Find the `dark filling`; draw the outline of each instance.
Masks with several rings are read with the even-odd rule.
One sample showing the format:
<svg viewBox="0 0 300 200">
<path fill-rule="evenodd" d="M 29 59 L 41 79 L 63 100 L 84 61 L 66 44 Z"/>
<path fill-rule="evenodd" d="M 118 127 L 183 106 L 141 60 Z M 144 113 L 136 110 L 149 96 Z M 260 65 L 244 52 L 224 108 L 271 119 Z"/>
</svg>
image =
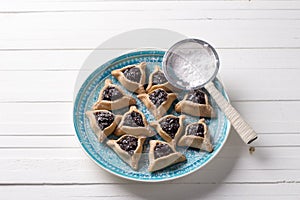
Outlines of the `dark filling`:
<svg viewBox="0 0 300 200">
<path fill-rule="evenodd" d="M 133 67 L 131 68 L 129 68 L 123 71 L 124 76 L 129 80 L 131 80 L 131 81 L 139 83 L 141 78 L 141 72 L 139 68 Z"/>
<path fill-rule="evenodd" d="M 152 79 L 152 85 L 156 85 L 163 84 L 167 82 L 167 80 L 163 72 L 159 71 L 155 73 L 154 72 Z"/>
<path fill-rule="evenodd" d="M 149 93 L 149 98 L 156 107 L 158 107 L 164 102 L 167 100 L 167 95 L 168 95 L 166 91 L 165 93 L 165 91 L 161 89 L 158 89 L 156 90 L 150 94 Z"/>
<path fill-rule="evenodd" d="M 175 135 L 178 130 L 178 129 L 180 126 L 179 122 L 179 118 L 168 117 L 164 119 L 160 122 L 159 122 L 162 129 L 173 139 L 174 139 Z"/>
<path fill-rule="evenodd" d="M 187 135 L 192 135 L 202 137 L 204 137 L 204 125 L 202 124 L 193 124 L 189 126 L 187 131 Z"/>
<path fill-rule="evenodd" d="M 125 151 L 127 151 L 130 155 L 134 155 L 133 154 L 136 149 L 138 145 L 138 139 L 136 137 L 130 136 L 124 136 L 124 137 L 117 142 L 117 143 L 121 148 L 122 149 Z"/>
<path fill-rule="evenodd" d="M 206 103 L 205 100 L 205 95 L 203 91 L 199 90 L 194 90 L 190 92 L 189 91 L 187 98 L 187 100 L 191 101 L 195 103 L 201 104 L 205 104 Z"/>
<path fill-rule="evenodd" d="M 116 100 L 122 97 L 123 95 L 118 89 L 112 86 L 108 86 L 108 87 L 104 89 L 102 96 L 102 99 L 105 100 L 111 101 Z"/>
<path fill-rule="evenodd" d="M 165 144 L 157 143 L 154 149 L 154 159 L 155 159 L 166 156 L 174 152 L 170 147 L 169 145 Z"/>
<path fill-rule="evenodd" d="M 141 114 L 137 112 L 134 111 L 126 115 L 124 121 L 123 125 L 126 126 L 136 127 L 141 126 L 143 127 L 144 125 Z"/>
<path fill-rule="evenodd" d="M 114 115 L 112 113 L 108 112 L 104 112 L 98 111 L 100 112 L 95 112 L 94 115 L 98 124 L 98 125 L 102 131 L 103 129 L 104 131 L 104 129 L 112 124 L 114 120 Z"/>
</svg>

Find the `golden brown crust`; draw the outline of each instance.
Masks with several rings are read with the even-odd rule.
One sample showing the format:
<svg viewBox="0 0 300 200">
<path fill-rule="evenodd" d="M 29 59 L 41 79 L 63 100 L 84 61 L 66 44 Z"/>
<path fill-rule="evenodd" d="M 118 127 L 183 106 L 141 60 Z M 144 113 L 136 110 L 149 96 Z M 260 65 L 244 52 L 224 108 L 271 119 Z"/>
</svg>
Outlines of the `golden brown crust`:
<svg viewBox="0 0 300 200">
<path fill-rule="evenodd" d="M 91 128 L 97 137 L 98 141 L 102 143 L 107 137 L 108 136 L 113 132 L 119 123 L 121 119 L 121 116 L 119 115 L 115 115 L 112 113 L 106 110 L 95 110 L 93 111 L 88 111 L 87 110 L 86 115 L 89 120 Z M 102 131 L 98 125 L 98 124 L 94 115 L 94 113 L 99 112 L 101 111 L 102 112 L 108 112 L 114 115 L 114 120 L 111 125 L 107 127 L 103 130 Z"/>
<path fill-rule="evenodd" d="M 150 99 L 149 96 L 151 93 L 155 91 L 154 89 L 153 91 L 148 94 L 141 94 L 137 96 L 145 105 L 152 113 L 155 117 L 157 119 L 161 118 L 168 110 L 172 104 L 173 102 L 177 97 L 175 93 L 168 93 L 167 98 L 168 99 L 164 102 L 158 107 L 156 107 Z"/>
<path fill-rule="evenodd" d="M 161 71 L 162 73 L 162 71 L 159 66 L 155 66 L 155 67 L 154 71 L 150 74 L 149 78 L 149 82 L 147 87 L 146 90 L 147 93 L 150 93 L 155 90 L 161 88 L 159 89 L 163 89 L 168 92 L 178 91 L 180 89 L 178 89 L 173 86 L 168 82 L 167 82 L 163 84 L 153 85 L 153 75 L 159 71 Z"/>
<path fill-rule="evenodd" d="M 205 100 L 206 104 L 201 104 L 195 103 L 191 101 L 187 100 L 187 98 L 188 94 L 186 94 L 183 100 L 177 103 L 175 107 L 175 111 L 179 113 L 185 113 L 194 116 L 208 117 L 210 118 L 215 117 L 215 113 L 211 105 L 209 105 L 209 103 L 207 95 L 204 93 L 205 97 Z"/>
<path fill-rule="evenodd" d="M 135 106 L 131 106 L 129 111 L 124 114 L 121 121 L 116 129 L 114 133 L 116 136 L 120 136 L 125 134 L 129 134 L 137 136 L 143 135 L 144 136 L 150 137 L 155 135 L 155 132 L 150 128 L 146 119 L 143 113 L 136 108 Z M 123 125 L 124 121 L 126 115 L 134 111 L 137 112 L 142 116 L 142 120 L 144 124 L 144 126 L 142 127 L 137 127 L 125 126 Z"/>
<path fill-rule="evenodd" d="M 142 153 L 144 141 L 145 141 L 146 137 L 142 136 L 124 135 L 117 140 L 111 140 L 107 141 L 107 145 L 114 150 L 119 157 L 125 162 L 131 166 L 134 170 L 138 170 L 138 163 L 140 159 Z M 123 138 L 123 137 L 127 137 L 125 136 L 132 136 L 138 138 L 138 145 L 136 149 L 133 153 L 132 155 L 131 155 L 120 147 L 120 146 L 117 142 Z"/>
<path fill-rule="evenodd" d="M 185 130 L 185 134 L 182 136 L 178 142 L 178 146 L 186 146 L 195 148 L 211 152 L 213 151 L 213 147 L 210 141 L 210 137 L 208 129 L 204 119 L 200 119 L 198 122 L 189 124 L 186 128 Z M 187 135 L 187 131 L 189 126 L 193 125 L 194 124 L 202 124 L 204 127 L 204 137 L 201 137 L 193 135 Z"/>
<path fill-rule="evenodd" d="M 125 94 L 119 86 L 112 84 L 111 80 L 106 78 L 104 87 L 101 90 L 99 94 L 98 101 L 94 104 L 92 109 L 95 110 L 99 110 L 103 109 L 110 110 L 116 110 L 136 104 L 136 100 L 132 97 Z M 102 97 L 103 91 L 109 86 L 110 86 L 114 87 L 120 91 L 123 95 L 120 99 L 114 100 L 113 101 L 103 100 Z"/>
<path fill-rule="evenodd" d="M 152 140 L 150 141 L 149 158 L 149 166 L 148 171 L 153 172 L 167 167 L 174 164 L 185 161 L 186 159 L 186 157 L 182 154 L 176 151 L 176 150 L 173 145 L 170 144 L 162 141 L 156 140 Z M 157 143 L 163 144 L 167 144 L 173 151 L 174 152 L 168 155 L 155 159 L 154 156 L 154 149 Z"/>
<path fill-rule="evenodd" d="M 134 92 L 138 94 L 145 93 L 144 86 L 146 78 L 145 67 L 146 69 L 146 64 L 147 63 L 143 62 L 137 65 L 131 65 L 124 67 L 120 69 L 114 70 L 111 73 L 112 75 L 117 78 L 120 83 L 128 90 L 132 92 Z M 141 74 L 141 79 L 139 83 L 128 80 L 124 75 L 123 71 L 129 68 L 131 68 L 134 67 L 140 68 Z"/>
<path fill-rule="evenodd" d="M 155 128 L 159 135 L 167 142 L 173 145 L 177 145 L 176 144 L 180 137 L 183 131 L 183 121 L 185 118 L 184 114 L 178 117 L 173 115 L 167 115 L 161 118 L 157 121 L 151 122 L 151 124 L 150 125 Z M 160 123 L 163 120 L 168 117 L 177 118 L 179 118 L 179 123 L 180 125 L 176 133 L 175 134 L 174 138 L 170 137 L 169 134 L 168 134 L 161 128 Z"/>
</svg>

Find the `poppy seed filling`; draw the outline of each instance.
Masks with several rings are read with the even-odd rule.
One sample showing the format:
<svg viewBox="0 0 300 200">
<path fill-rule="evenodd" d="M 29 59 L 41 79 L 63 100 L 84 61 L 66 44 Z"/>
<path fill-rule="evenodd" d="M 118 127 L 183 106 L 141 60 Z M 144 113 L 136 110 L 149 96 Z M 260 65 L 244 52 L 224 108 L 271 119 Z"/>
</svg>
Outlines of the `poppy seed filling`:
<svg viewBox="0 0 300 200">
<path fill-rule="evenodd" d="M 161 89 L 158 89 L 156 90 L 150 94 L 149 93 L 149 98 L 153 104 L 157 107 L 158 107 L 164 102 L 167 100 L 167 96 L 168 96 L 167 92 L 165 92 L 165 91 Z"/>
<path fill-rule="evenodd" d="M 130 136 L 124 136 L 124 137 L 117 142 L 117 143 L 120 147 L 122 149 L 125 151 L 127 151 L 130 155 L 134 155 L 133 154 L 136 149 L 138 145 L 138 139 L 136 137 Z"/>
<path fill-rule="evenodd" d="M 135 82 L 139 83 L 141 79 L 141 71 L 140 69 L 136 67 L 131 67 L 133 68 L 127 68 L 127 69 L 123 71 L 124 76 L 129 80 Z"/>
<path fill-rule="evenodd" d="M 179 122 L 179 118 L 168 117 L 159 122 L 160 125 L 163 130 L 173 139 L 174 139 L 175 135 L 177 132 L 180 126 Z"/>
<path fill-rule="evenodd" d="M 140 113 L 133 111 L 132 112 L 126 115 L 123 123 L 124 126 L 139 127 L 143 127 L 144 125 L 143 121 L 142 116 Z"/>
<path fill-rule="evenodd" d="M 100 112 L 95 112 L 94 115 L 98 125 L 101 130 L 103 130 L 112 124 L 114 120 L 114 116 L 113 114 L 109 112 L 105 112 L 99 111 Z"/>
<path fill-rule="evenodd" d="M 157 143 L 154 149 L 154 159 L 155 159 L 166 156 L 172 153 L 174 153 L 174 152 L 169 145 L 165 144 Z"/>
<path fill-rule="evenodd" d="M 195 103 L 202 104 L 206 104 L 205 97 L 205 95 L 203 91 L 199 90 L 194 90 L 190 92 L 189 92 L 187 97 L 186 99 Z"/>
<path fill-rule="evenodd" d="M 188 135 L 192 135 L 200 137 L 204 137 L 204 125 L 202 124 L 192 124 L 188 127 L 187 134 Z"/>
<path fill-rule="evenodd" d="M 105 88 L 102 94 L 102 99 L 105 100 L 111 101 L 116 100 L 122 97 L 123 95 L 118 89 L 112 86 L 109 86 Z"/>
<path fill-rule="evenodd" d="M 163 84 L 167 82 L 167 80 L 163 72 L 159 71 L 157 71 L 157 72 L 153 74 L 152 81 L 152 85 L 156 85 Z"/>
</svg>

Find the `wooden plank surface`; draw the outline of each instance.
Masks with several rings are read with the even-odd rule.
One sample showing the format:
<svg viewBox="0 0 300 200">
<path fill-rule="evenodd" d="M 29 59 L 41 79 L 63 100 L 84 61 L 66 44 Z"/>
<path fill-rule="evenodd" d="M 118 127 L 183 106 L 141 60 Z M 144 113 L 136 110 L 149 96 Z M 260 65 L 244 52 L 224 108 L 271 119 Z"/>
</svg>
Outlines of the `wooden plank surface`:
<svg viewBox="0 0 300 200">
<path fill-rule="evenodd" d="M 154 199 L 170 199 L 179 200 L 188 198 L 195 199 L 201 198 L 202 199 L 212 199 L 210 198 L 226 200 L 232 199 L 235 200 L 243 199 L 250 200 L 254 199 L 263 200 L 280 200 L 284 198 L 293 200 L 297 200 L 299 196 L 299 188 L 298 184 L 241 184 L 176 184 L 172 185 L 166 184 L 130 184 L 112 185 L 108 185 L 68 185 L 58 186 L 54 185 L 50 186 L 7 186 L 0 188 L 0 192 L 4 195 L 9 197 L 13 200 L 19 199 L 25 196 L 35 200 L 57 198 L 72 199 L 106 199 Z M 272 194 L 268 193 L 273 190 Z"/>
<path fill-rule="evenodd" d="M 0 161 L 0 196 L 5 199 L 136 199 L 268 199 L 300 199 L 300 164 L 299 160 L 300 140 L 300 78 L 300 67 L 299 63 L 300 49 L 300 1 L 262 1 L 256 0 L 216 1 L 120 1 L 21 1 L 4 1 L 0 5 Z M 131 29 L 150 28 L 166 28 L 209 41 L 216 47 L 222 61 L 220 73 L 233 104 L 259 134 L 259 139 L 253 145 L 256 151 L 251 155 L 248 146 L 243 145 L 236 133 L 232 130 L 224 148 L 216 158 L 201 170 L 181 179 L 157 184 L 147 184 L 128 181 L 109 174 L 90 160 L 81 149 L 73 131 L 72 114 L 73 91 L 77 76 L 88 56 L 93 52 L 102 55 L 114 54 L 131 49 L 131 45 L 105 47 L 94 50 L 101 43 L 112 36 Z M 102 64 L 95 63 L 95 67 Z"/>
<path fill-rule="evenodd" d="M 147 27 L 166 28 L 176 31 L 181 31 L 190 36 L 200 36 L 205 40 L 210 41 L 218 48 L 299 48 L 299 25 L 298 21 L 299 17 L 299 2 L 295 1 L 274 3 L 276 5 L 274 9 L 270 6 L 272 2 L 265 3 L 255 2 L 222 2 L 218 4 L 206 2 L 168 2 L 158 1 L 156 2 L 145 2 L 137 4 L 134 2 L 115 2 L 111 3 L 101 2 L 88 4 L 84 7 L 95 9 L 99 8 L 94 12 L 73 10 L 72 12 L 55 12 L 50 10 L 49 12 L 30 12 L 12 13 L 4 11 L 0 16 L 2 26 L 2 30 L 0 34 L 2 41 L 1 49 L 87 49 L 96 48 L 101 41 L 103 41 L 118 33 L 135 28 L 143 28 Z M 71 7 L 81 8 L 82 4 L 71 3 Z M 43 10 L 38 6 L 32 6 L 36 9 Z M 254 9 L 248 10 L 244 8 L 254 7 Z M 52 4 L 52 6 L 57 6 L 62 4 Z M 49 3 L 40 7 L 47 7 Z M 23 7 L 23 3 L 16 7 Z M 126 6 L 128 9 L 121 11 Z M 65 7 L 70 5 L 66 2 Z M 82 40 L 77 40 L 80 38 L 85 38 Z M 99 41 L 98 44 L 94 41 Z"/>
<path fill-rule="evenodd" d="M 127 12 L 134 10 L 141 10 L 143 11 L 148 9 L 163 10 L 175 10 L 182 9 L 182 5 L 187 10 L 195 11 L 197 6 L 197 10 L 262 10 L 260 9 L 269 10 L 294 10 L 300 8 L 299 2 L 296 0 L 286 0 L 288 1 L 280 0 L 276 1 L 272 0 L 269 1 L 265 0 L 260 1 L 258 0 L 252 0 L 251 2 L 243 0 L 227 1 L 222 0 L 218 2 L 206 1 L 208 0 L 202 1 L 197 0 L 193 1 L 189 0 L 175 1 L 169 0 L 172 2 L 164 1 L 145 1 L 138 4 L 134 1 L 123 0 L 111 1 L 109 3 L 101 1 L 88 1 L 84 2 L 80 1 L 64 1 L 60 0 L 52 1 L 47 0 L 41 1 L 27 0 L 24 4 L 23 1 L 13 0 L 9 0 L 4 4 L 0 6 L 0 10 L 3 12 L 40 11 L 47 11 L 51 12 L 60 11 L 81 11 L 79 10 L 88 11 L 103 11 L 108 12 L 118 10 L 118 11 Z M 124 7 L 125 3 L 127 5 L 126 10 Z M 14 3 L 19 1 L 19 4 Z"/>
<path fill-rule="evenodd" d="M 11 151 L 12 157 L 5 157 L 0 159 L 0 172 L 1 176 L 0 180 L 0 184 L 37 184 L 69 184 L 73 183 L 84 184 L 98 184 L 129 183 L 126 180 L 119 178 L 108 173 L 100 168 L 95 164 L 84 154 L 80 148 L 70 149 L 47 148 L 39 149 L 31 149 L 22 148 L 13 150 L 5 149 L 1 149 L 0 152 L 5 153 Z M 228 143 L 219 155 L 199 172 L 171 182 L 172 184 L 181 183 L 227 183 L 225 184 L 234 183 L 273 183 L 273 184 L 286 182 L 293 183 L 297 183 L 300 179 L 299 172 L 300 168 L 299 163 L 299 156 L 297 153 L 300 147 L 256 147 L 255 153 L 250 154 L 248 148 L 241 146 L 233 146 Z M 5 170 L 9 167 L 9 171 Z"/>
<path fill-rule="evenodd" d="M 53 50 L 34 50 L 28 51 L 24 50 L 14 51 L 6 50 L 8 51 L 0 51 L 0 71 L 34 71 L 77 71 L 81 69 L 83 64 L 89 55 L 93 52 L 100 56 L 103 54 L 116 54 L 114 50 L 59 50 L 61 51 Z M 221 59 L 221 70 L 232 69 L 299 69 L 298 58 L 300 55 L 300 49 L 216 49 Z M 100 66 L 101 62 L 97 65 Z"/>
<path fill-rule="evenodd" d="M 94 49 L 103 41 L 121 32 L 127 31 L 131 29 L 145 28 L 145 21 L 148 21 L 149 27 L 154 27 L 173 30 L 179 32 L 184 30 L 185 34 L 194 37 L 201 35 L 201 39 L 208 41 L 213 44 L 216 48 L 276 48 L 280 49 L 289 48 L 300 48 L 299 36 L 299 25 L 298 20 L 291 20 L 287 21 L 279 20 L 224 20 L 166 20 L 159 18 L 155 20 L 147 19 L 137 22 L 135 18 L 143 18 L 142 16 L 134 15 L 130 18 L 123 16 L 127 23 L 125 24 L 121 21 L 117 19 L 111 19 L 107 16 L 96 13 L 88 13 L 78 16 L 77 13 L 54 13 L 56 14 L 46 13 L 44 18 L 39 18 L 33 15 L 17 16 L 3 16 L 1 20 L 2 22 L 3 30 L 0 35 L 3 43 L 0 50 L 39 49 L 80 49 Z M 101 24 L 105 23 L 114 24 L 114 27 L 107 29 L 100 27 L 91 28 L 97 23 Z M 23 33 L 19 35 L 11 35 L 10 32 Z M 22 26 L 12 26 L 12 24 L 22 24 Z M 34 24 L 27 24 L 29 21 L 35 21 Z M 133 47 L 127 46 L 121 48 L 131 48 Z M 218 27 L 218 31 L 215 31 L 215 27 Z M 150 11 L 147 16 L 152 15 Z M 201 29 L 195 28 L 193 27 L 201 27 Z M 52 24 L 50 28 L 48 24 Z M 62 18 L 66 20 L 59 20 Z M 81 40 L 77 39 L 85 38 Z"/>
</svg>

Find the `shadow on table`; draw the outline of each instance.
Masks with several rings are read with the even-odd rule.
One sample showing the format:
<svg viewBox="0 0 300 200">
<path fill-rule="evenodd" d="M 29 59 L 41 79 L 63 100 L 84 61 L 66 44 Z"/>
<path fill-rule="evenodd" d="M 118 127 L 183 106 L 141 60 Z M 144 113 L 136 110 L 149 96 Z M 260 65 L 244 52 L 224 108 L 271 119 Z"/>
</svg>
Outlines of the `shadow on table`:
<svg viewBox="0 0 300 200">
<path fill-rule="evenodd" d="M 214 192 L 219 186 L 219 183 L 222 183 L 231 172 L 240 156 L 241 150 L 245 150 L 245 146 L 234 131 L 232 131 L 226 143 L 220 153 L 209 163 L 202 169 L 187 176 L 173 181 L 164 182 L 160 183 L 141 183 L 135 184 L 135 182 L 131 182 L 128 184 L 120 185 L 120 187 L 124 187 L 128 193 L 132 193 L 132 196 L 136 196 L 145 199 L 151 199 L 155 200 L 160 199 L 166 199 L 179 200 L 186 199 L 184 200 L 193 199 L 198 199 L 207 195 Z"/>
</svg>

